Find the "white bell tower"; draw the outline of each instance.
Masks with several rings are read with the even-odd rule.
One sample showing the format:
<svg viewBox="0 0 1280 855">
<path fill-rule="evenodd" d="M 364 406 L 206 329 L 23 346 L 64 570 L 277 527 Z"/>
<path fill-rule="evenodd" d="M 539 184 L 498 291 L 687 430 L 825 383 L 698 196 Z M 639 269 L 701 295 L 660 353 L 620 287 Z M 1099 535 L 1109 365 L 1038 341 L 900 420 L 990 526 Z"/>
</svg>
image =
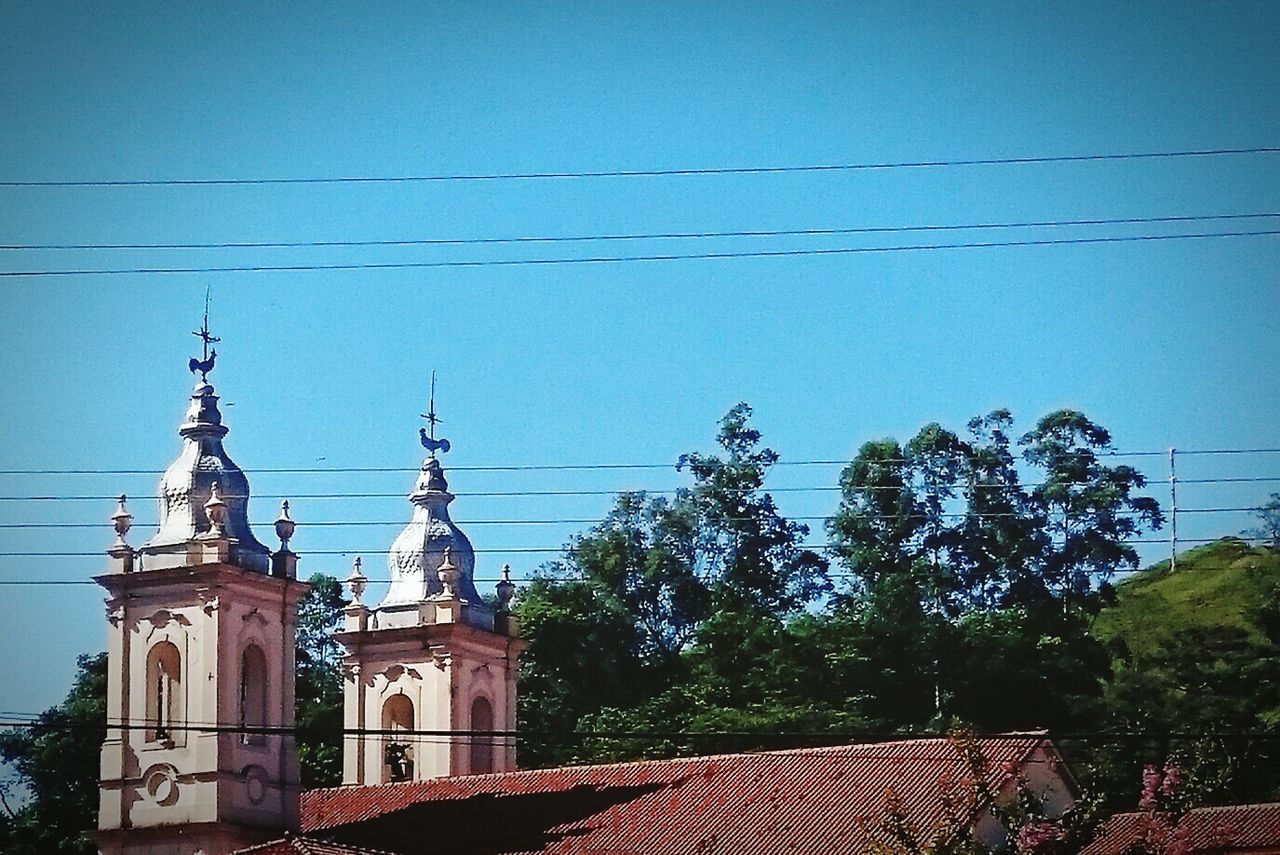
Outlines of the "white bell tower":
<svg viewBox="0 0 1280 855">
<path fill-rule="evenodd" d="M 224 427 L 213 388 L 206 379 L 217 353 L 210 353 L 206 311 L 204 360 L 192 360 L 192 370 L 202 373 L 180 432 L 183 449 L 159 482 L 159 531 L 137 551 L 124 542 L 131 520 L 123 497 L 113 518 L 118 536 L 109 553 L 109 572 L 95 578 L 106 589 L 109 630 L 108 729 L 101 756 L 98 845 L 103 854 L 217 855 L 277 837 L 298 827 L 299 775 L 294 737 L 294 651 L 297 602 L 307 585 L 296 580 L 296 557 L 287 547 L 294 528 L 285 503 L 275 528 L 283 543 L 274 554 L 255 539 L 248 522 L 248 479 L 223 450 Z"/>
<path fill-rule="evenodd" d="M 365 785 L 515 770 L 515 740 L 500 734 L 515 730 L 517 658 L 523 648 L 509 606 L 515 588 L 506 572 L 497 586 L 497 609 L 483 602 L 474 585 L 475 553 L 466 535 L 449 519 L 448 505 L 454 500 L 435 452 L 449 449 L 448 441 L 434 437 L 434 402 L 427 417 L 433 430 L 421 432 L 421 442 L 431 454 L 423 463 L 410 500 L 414 507 L 411 523 L 394 540 L 388 558 L 391 583 L 387 595 L 375 609 L 360 602 L 367 583 L 358 560 L 348 583 L 354 599 L 346 609 L 345 630 L 336 637 L 347 649 L 344 672 L 344 784 Z"/>
</svg>

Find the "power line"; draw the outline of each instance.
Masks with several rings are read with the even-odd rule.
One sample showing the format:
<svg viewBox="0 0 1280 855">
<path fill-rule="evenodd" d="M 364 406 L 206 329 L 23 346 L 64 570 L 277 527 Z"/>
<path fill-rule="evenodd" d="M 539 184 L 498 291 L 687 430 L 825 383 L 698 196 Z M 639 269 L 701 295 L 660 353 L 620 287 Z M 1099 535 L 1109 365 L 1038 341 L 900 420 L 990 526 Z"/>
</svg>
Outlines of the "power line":
<svg viewBox="0 0 1280 855">
<path fill-rule="evenodd" d="M 615 496 L 624 494 L 673 495 L 692 488 L 663 489 L 622 488 L 602 490 L 529 490 L 497 491 L 461 491 L 451 494 L 457 497 L 486 498 L 500 497 Z M 258 494 L 255 498 L 301 500 L 406 498 L 404 492 L 331 492 L 327 493 L 302 493 Z M 956 484 L 952 489 L 959 495 L 968 490 L 1012 491 L 1049 485 L 1060 486 L 1086 486 L 1093 482 L 1056 481 L 1015 484 Z M 117 493 L 109 495 L 70 494 L 66 495 L 0 495 L 0 501 L 117 501 L 120 497 Z M 799 487 L 747 488 L 727 491 L 746 493 L 758 491 L 763 494 L 821 492 L 839 492 L 845 489 L 837 484 Z M 1249 476 L 1195 479 L 1178 479 L 1180 484 L 1256 483 L 1280 482 L 1280 476 Z M 870 485 L 850 489 L 856 493 L 883 491 L 912 491 L 910 486 Z M 159 500 L 157 495 L 130 496 L 135 501 Z"/>
<path fill-rule="evenodd" d="M 0 277 L 58 277 L 88 275 L 148 275 L 383 270 L 540 266 L 760 258 L 773 258 L 807 256 L 831 256 L 948 250 L 1121 243 L 1268 236 L 1280 235 L 1280 230 L 1239 231 L 1026 240 L 830 248 L 606 256 L 402 262 L 369 262 L 314 264 L 240 265 L 188 267 L 139 267 L 127 268 L 0 271 Z"/>
<path fill-rule="evenodd" d="M 596 525 L 607 521 L 599 517 L 581 517 L 577 518 L 494 519 L 459 520 L 455 523 L 461 527 L 485 525 Z M 949 512 L 940 514 L 921 513 L 897 515 L 859 515 L 859 519 L 895 520 L 911 517 L 966 519 L 1022 518 L 1029 515 L 1010 512 L 981 512 L 975 513 Z M 110 522 L 75 523 L 59 522 L 41 523 L 0 523 L 0 530 L 92 529 L 105 531 L 113 526 Z M 296 521 L 299 528 L 332 527 L 362 527 L 405 526 L 409 520 L 349 520 Z M 1178 514 L 1253 512 L 1261 510 L 1260 506 L 1238 507 L 1178 508 Z M 834 515 L 821 516 L 788 516 L 789 521 L 806 523 L 831 521 Z M 134 528 L 155 528 L 159 523 L 134 520 Z M 275 521 L 260 521 L 250 525 L 260 528 L 270 528 Z M 729 522 L 749 522 L 752 518 L 740 517 L 723 520 Z M 1121 516 L 1141 515 L 1139 511 L 1116 512 Z"/>
<path fill-rule="evenodd" d="M 93 579 L 78 578 L 74 579 L 0 579 L 0 586 L 30 587 L 49 586 L 97 586 Z M 581 576 L 549 575 L 514 577 L 506 580 L 526 584 L 537 582 L 560 584 L 591 581 Z M 1086 570 L 1079 571 L 1086 575 L 1107 578 L 1118 575 L 1143 574 L 1149 570 Z M 352 550 L 348 551 L 323 551 L 304 553 L 302 557 L 317 555 L 368 555 L 387 554 L 389 550 L 366 551 Z M 830 572 L 824 575 L 831 580 L 860 578 L 858 574 L 847 572 Z M 1186 539 L 1181 542 L 1196 544 L 1215 543 L 1225 538 Z M 505 579 L 498 577 L 473 577 L 473 583 L 496 583 Z M 1127 539 L 1123 543 L 1167 543 L 1162 539 Z M 368 582 L 374 584 L 390 584 L 391 578 L 366 577 Z M 106 553 L 82 553 L 84 557 L 101 557 Z M 802 548 L 821 550 L 827 547 L 802 545 Z M 1195 572 L 1212 572 L 1214 568 L 1198 568 Z M 509 550 L 493 550 L 500 553 Z"/>
<path fill-rule="evenodd" d="M 670 470 L 678 468 L 676 463 L 512 464 L 450 465 L 449 472 L 570 471 L 619 470 Z M 245 474 L 384 473 L 418 473 L 420 466 L 336 466 L 332 467 L 265 467 L 244 469 Z M 162 475 L 164 470 L 136 467 L 115 469 L 89 469 L 79 468 L 57 469 L 0 469 L 0 475 Z M 1177 450 L 1177 455 L 1228 455 L 1280 453 L 1280 446 L 1249 448 L 1201 449 Z M 797 466 L 848 466 L 852 459 L 813 459 L 785 460 L 770 463 L 767 468 Z M 1167 449 L 1155 450 L 1113 451 L 1105 450 L 1092 452 L 1099 458 L 1165 457 L 1168 453 Z M 872 462 L 879 464 L 892 463 L 898 464 L 914 462 L 906 458 L 879 458 Z M 964 455 L 957 453 L 949 455 L 961 460 Z"/>
<path fill-rule="evenodd" d="M 362 736 L 431 737 L 453 739 L 662 739 L 835 739 L 844 741 L 863 740 L 872 743 L 927 739 L 948 739 L 949 733 L 929 730 L 901 731 L 731 731 L 655 730 L 565 731 L 452 729 L 342 728 L 342 734 Z M 1030 739 L 1118 741 L 1160 739 L 1174 740 L 1229 739 L 1270 741 L 1280 739 L 1280 731 L 1228 731 L 1224 730 L 1186 731 L 1131 730 L 1118 732 L 1111 731 L 992 733 L 975 733 L 966 735 L 984 741 L 1023 741 Z M 160 724 L 156 721 L 108 720 L 94 723 L 74 721 L 44 722 L 24 720 L 37 714 L 18 713 L 10 720 L 0 721 L 0 727 L 32 728 L 39 727 L 51 730 L 154 730 Z M 298 726 L 205 723 L 163 724 L 164 730 L 176 732 L 221 733 L 253 735 L 284 735 L 297 733 Z M 906 757 L 899 749 L 886 756 Z"/>
<path fill-rule="evenodd" d="M 908 226 L 832 227 L 827 228 L 629 233 L 557 236 L 531 236 L 472 238 L 424 238 L 345 240 L 251 241 L 138 243 L 0 244 L 0 251 L 127 250 L 180 250 L 379 247 L 530 244 L 730 238 L 798 237 L 954 231 L 1179 223 L 1256 219 L 1280 217 L 1280 212 L 1247 213 L 1026 221 L 1016 222 L 986 222 L 966 224 L 931 224 Z"/>
<path fill-rule="evenodd" d="M 101 558 L 106 555 L 105 549 L 100 551 L 12 551 L 0 552 L 0 558 L 43 558 L 88 557 Z M 568 551 L 564 545 L 550 547 L 503 547 L 473 548 L 475 554 L 558 554 Z M 303 558 L 314 556 L 383 555 L 392 554 L 393 550 L 383 548 L 379 549 L 363 549 L 349 548 L 343 549 L 309 550 L 298 554 Z M 1160 543 L 1168 543 L 1168 538 L 1121 538 L 1120 542 L 1127 544 Z M 828 549 L 831 545 L 823 542 L 814 544 L 798 544 L 796 548 L 818 551 Z M 1199 539 L 1180 539 L 1180 543 L 1207 543 L 1216 542 L 1222 538 L 1203 538 Z"/>
<path fill-rule="evenodd" d="M 1035 156 L 869 162 L 782 166 L 747 166 L 622 170 L 556 171 L 519 173 L 503 172 L 370 176 L 242 178 L 53 180 L 0 180 L 0 187 L 54 188 L 87 187 L 162 187 L 363 184 L 527 180 L 747 175 L 985 166 L 1096 162 L 1280 153 L 1280 147 L 1260 146 L 1255 147 L 1174 150 L 1168 151 Z"/>
</svg>

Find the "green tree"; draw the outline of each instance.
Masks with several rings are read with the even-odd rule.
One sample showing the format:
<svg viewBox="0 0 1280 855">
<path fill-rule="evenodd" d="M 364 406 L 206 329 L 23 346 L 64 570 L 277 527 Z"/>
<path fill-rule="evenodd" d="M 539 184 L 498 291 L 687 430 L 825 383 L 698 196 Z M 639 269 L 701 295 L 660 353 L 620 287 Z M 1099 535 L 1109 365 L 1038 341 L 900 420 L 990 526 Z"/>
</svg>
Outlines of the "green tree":
<svg viewBox="0 0 1280 855">
<path fill-rule="evenodd" d="M 64 702 L 40 714 L 32 725 L 0 734 L 0 760 L 12 766 L 29 799 L 16 809 L 6 797 L 3 806 L 5 814 L 0 822 L 0 848 L 14 855 L 48 855 L 52 853 L 88 855 L 97 851 L 90 835 L 97 824 L 99 757 L 106 729 L 107 655 L 79 656 L 73 685 Z"/>
<path fill-rule="evenodd" d="M 708 609 L 708 591 L 695 574 L 690 531 L 686 521 L 663 499 L 625 492 L 602 522 L 570 543 L 561 559 L 542 568 L 540 576 L 522 591 L 518 603 L 522 634 L 529 642 L 521 662 L 520 725 L 529 735 L 521 744 L 522 765 L 549 765 L 583 757 L 563 736 L 577 728 L 583 717 L 602 708 L 631 708 L 684 676 L 687 669 L 681 655 Z"/>
<path fill-rule="evenodd" d="M 1067 607 L 1095 612 L 1100 603 L 1095 595 L 1115 572 L 1139 568 L 1139 556 L 1130 539 L 1163 524 L 1163 514 L 1157 501 L 1134 493 L 1146 485 L 1146 477 L 1129 465 L 1103 465 L 1098 456 L 1112 451 L 1110 433 L 1076 410 L 1059 410 L 1044 417 L 1021 440 L 1026 461 L 1040 470 L 1041 480 L 1029 493 L 1032 510 L 1048 537 L 1043 539 L 1034 574 L 1018 581 L 1021 589 L 1013 592 L 1020 599 L 1037 599 L 1048 593 Z"/>
<path fill-rule="evenodd" d="M 1117 798 L 1145 756 L 1165 755 L 1188 774 L 1188 797 L 1196 804 L 1271 801 L 1280 796 L 1280 681 L 1280 609 L 1274 597 L 1280 595 L 1277 589 L 1271 602 L 1263 606 L 1267 637 L 1260 639 L 1235 626 L 1193 627 L 1148 654 L 1128 657 L 1118 663 L 1116 677 L 1107 690 L 1104 724 L 1114 730 L 1157 734 L 1176 733 L 1184 736 L 1169 744 L 1157 738 L 1134 745 L 1117 744 L 1109 757 L 1093 759 L 1099 787 Z"/>
<path fill-rule="evenodd" d="M 836 618 L 829 626 L 842 634 L 845 645 L 861 654 L 850 676 L 866 689 L 864 712 L 877 728 L 920 726 L 939 715 L 941 704 L 941 659 L 949 630 L 948 618 L 954 613 L 956 588 L 951 557 L 954 527 L 947 524 L 947 500 L 954 497 L 956 437 L 935 424 L 927 426 L 904 448 L 895 440 L 868 441 L 840 475 L 841 503 L 828 523 L 831 551 L 850 573 L 852 581 L 835 599 Z"/>
<path fill-rule="evenodd" d="M 341 585 L 336 578 L 318 572 L 309 578 L 310 588 L 299 601 L 295 656 L 296 660 L 295 702 L 298 748 L 302 786 L 310 788 L 341 784 L 341 764 L 343 713 L 341 649 L 333 637 L 343 618 L 342 609 L 347 603 L 342 594 Z"/>
<path fill-rule="evenodd" d="M 1018 458 L 1011 439 L 1012 416 L 1007 409 L 998 409 L 985 416 L 972 418 L 967 425 L 969 437 L 965 445 L 964 506 L 956 556 L 961 593 L 969 610 L 990 612 L 1004 607 L 1010 590 L 1022 586 L 1022 581 L 1032 575 L 1036 557 L 1046 548 L 1048 538 L 1041 521 L 1032 510 L 1030 498 L 1021 480 L 1017 466 Z"/>
<path fill-rule="evenodd" d="M 802 545 L 808 529 L 783 517 L 761 485 L 777 454 L 760 446 L 760 433 L 750 426 L 750 408 L 740 403 L 721 420 L 717 454 L 684 454 L 678 464 L 694 481 L 670 500 L 624 493 L 604 521 L 570 543 L 563 558 L 543 568 L 543 576 L 521 594 L 521 627 L 530 645 L 522 660 L 521 727 L 531 734 L 625 730 L 675 730 L 705 727 L 731 719 L 744 728 L 767 730 L 781 709 L 789 716 L 792 701 L 781 698 L 793 683 L 779 676 L 794 673 L 780 664 L 796 646 L 788 627 L 826 587 L 826 561 Z M 599 759 L 697 749 L 686 743 L 669 746 L 597 740 L 566 746 L 562 738 L 543 742 L 534 737 L 522 741 L 522 762 L 531 765 L 574 759 Z"/>
<path fill-rule="evenodd" d="M 841 475 L 841 503 L 827 526 L 832 550 L 854 579 L 837 597 L 832 630 L 842 633 L 847 646 L 860 652 L 855 670 L 868 689 L 864 708 L 871 719 L 888 728 L 942 723 L 954 717 L 985 729 L 1065 727 L 1085 721 L 1100 696 L 1111 663 L 1106 649 L 1089 634 L 1089 622 L 1110 593 L 1105 581 L 1115 572 L 1136 568 L 1137 554 L 1128 540 L 1162 521 L 1158 503 L 1137 493 L 1146 482 L 1132 467 L 1104 465 L 1099 458 L 1110 450 L 1110 434 L 1076 411 L 1051 412 L 1014 444 L 1011 413 L 999 410 L 971 420 L 964 438 L 935 423 L 927 425 L 904 446 L 891 439 L 867 443 Z M 1022 466 L 1034 472 L 1030 485 L 1020 480 Z"/>
<path fill-rule="evenodd" d="M 1268 502 L 1255 510 L 1255 515 L 1258 519 L 1260 524 L 1241 533 L 1245 536 L 1260 541 L 1271 549 L 1280 550 L 1280 493 L 1272 493 Z"/>
<path fill-rule="evenodd" d="M 761 446 L 761 433 L 750 425 L 751 407 L 740 402 L 721 419 L 717 438 L 720 454 L 683 454 L 676 468 L 689 470 L 694 484 L 677 492 L 674 509 L 696 535 L 695 570 L 710 594 L 710 611 L 697 629 L 692 659 L 700 679 L 712 681 L 730 705 L 762 702 L 775 690 L 777 669 L 771 654 L 781 646 L 787 620 L 830 589 L 826 560 L 803 544 L 809 527 L 785 518 L 763 486 L 764 477 L 780 457 L 774 450 Z"/>
</svg>

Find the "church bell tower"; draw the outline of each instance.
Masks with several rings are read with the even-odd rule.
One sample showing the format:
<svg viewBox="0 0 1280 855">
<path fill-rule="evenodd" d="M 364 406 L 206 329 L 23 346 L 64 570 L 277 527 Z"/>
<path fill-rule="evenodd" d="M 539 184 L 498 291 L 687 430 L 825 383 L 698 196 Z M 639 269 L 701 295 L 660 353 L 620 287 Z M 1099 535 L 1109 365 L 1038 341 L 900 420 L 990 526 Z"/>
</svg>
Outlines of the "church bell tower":
<svg viewBox="0 0 1280 855">
<path fill-rule="evenodd" d="M 496 609 L 482 600 L 474 584 L 475 553 L 469 539 L 448 517 L 453 498 L 436 452 L 449 451 L 449 441 L 435 438 L 434 394 L 427 418 L 431 428 L 420 431 L 421 443 L 428 451 L 409 499 L 413 506 L 412 520 L 394 540 L 387 559 L 391 583 L 385 598 L 373 609 L 360 602 L 367 583 L 358 560 L 348 584 L 354 597 L 346 610 L 344 631 L 337 636 L 348 652 L 344 670 L 344 784 L 373 785 L 450 776 L 515 770 L 515 743 L 504 734 L 515 729 L 517 657 L 523 648 L 509 607 L 515 588 L 506 572 L 497 586 Z"/>
<path fill-rule="evenodd" d="M 307 586 L 296 580 L 296 556 L 287 547 L 294 527 L 285 502 L 275 528 L 282 544 L 274 554 L 255 538 L 248 521 L 248 479 L 222 448 L 226 433 L 214 388 L 206 378 L 215 361 L 205 310 L 203 359 L 191 359 L 191 371 L 200 373 L 180 433 L 183 448 L 159 484 L 159 527 L 153 537 L 137 550 L 125 543 L 131 520 L 123 496 L 113 518 L 118 538 L 109 551 L 109 572 L 95 578 L 106 590 L 109 645 L 107 733 L 101 754 L 98 848 L 109 855 L 219 855 L 273 838 L 298 827 L 299 773 L 294 737 L 294 642 L 298 599 Z"/>
</svg>

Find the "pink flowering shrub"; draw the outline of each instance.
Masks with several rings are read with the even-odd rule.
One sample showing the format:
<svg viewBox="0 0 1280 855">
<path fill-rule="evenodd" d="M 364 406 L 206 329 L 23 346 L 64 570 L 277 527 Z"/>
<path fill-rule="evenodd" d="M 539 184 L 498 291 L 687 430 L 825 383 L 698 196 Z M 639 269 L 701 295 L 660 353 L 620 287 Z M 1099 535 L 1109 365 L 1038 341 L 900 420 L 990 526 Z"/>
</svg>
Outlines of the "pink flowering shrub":
<svg viewBox="0 0 1280 855">
<path fill-rule="evenodd" d="M 1162 771 L 1150 763 L 1144 767 L 1138 806 L 1144 813 L 1141 822 L 1141 836 L 1133 851 L 1135 855 L 1190 855 L 1192 848 L 1189 825 L 1185 821 L 1186 813 L 1182 798 L 1183 780 L 1179 766 L 1167 762 Z M 1220 827 L 1214 829 L 1209 842 L 1210 848 L 1225 848 L 1231 837 L 1230 829 Z"/>
<path fill-rule="evenodd" d="M 1052 847 L 1063 839 L 1063 830 L 1058 822 L 1041 820 L 1028 822 L 1018 829 L 1015 839 L 1016 850 L 1021 855 L 1036 855 L 1050 851 Z"/>
</svg>

